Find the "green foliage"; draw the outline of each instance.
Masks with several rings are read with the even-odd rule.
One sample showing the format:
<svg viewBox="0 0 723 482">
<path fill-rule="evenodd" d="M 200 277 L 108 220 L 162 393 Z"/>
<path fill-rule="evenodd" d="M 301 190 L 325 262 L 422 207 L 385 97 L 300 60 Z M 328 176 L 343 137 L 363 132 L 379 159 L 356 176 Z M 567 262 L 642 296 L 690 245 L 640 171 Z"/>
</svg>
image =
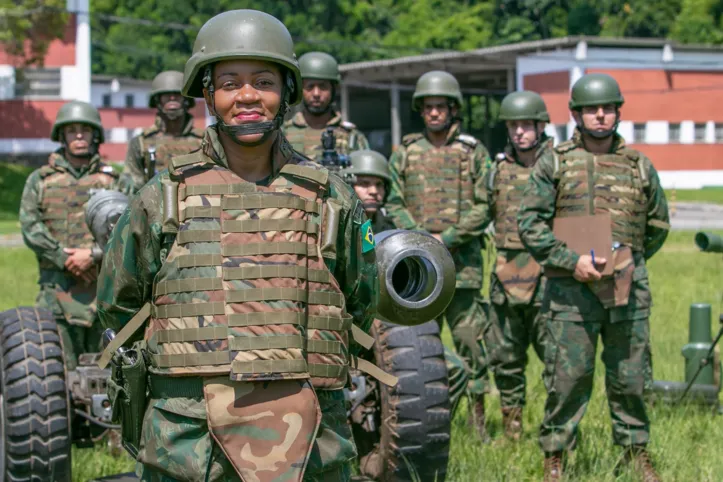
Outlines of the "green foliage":
<svg viewBox="0 0 723 482">
<path fill-rule="evenodd" d="M 58 12 L 65 8 L 66 0 L 0 0 L 0 41 L 3 49 L 9 53 L 17 56 L 22 66 L 42 63 L 49 44 L 54 39 L 62 37 L 65 31 L 68 19 L 68 14 Z"/>
<path fill-rule="evenodd" d="M 17 221 L 18 219 L 20 202 L 26 178 L 31 173 L 33 169 L 22 165 L 3 163 L 0 162 L 0 220 L 8 220 Z"/>
<path fill-rule="evenodd" d="M 723 23 L 721 17 L 721 12 L 723 9 L 723 2 L 719 0 L 682 0 L 682 9 L 672 30 L 672 38 L 683 42 L 692 43 L 708 43 L 719 44 L 723 43 Z"/>
</svg>

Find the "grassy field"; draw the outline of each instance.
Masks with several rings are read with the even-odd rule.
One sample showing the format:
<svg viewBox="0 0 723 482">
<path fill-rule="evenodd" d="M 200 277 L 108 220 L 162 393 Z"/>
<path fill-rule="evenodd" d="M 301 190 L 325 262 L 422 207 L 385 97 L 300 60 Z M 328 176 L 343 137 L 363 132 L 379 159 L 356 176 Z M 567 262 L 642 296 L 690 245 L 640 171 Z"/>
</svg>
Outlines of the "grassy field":
<svg viewBox="0 0 723 482">
<path fill-rule="evenodd" d="M 719 187 L 709 187 L 701 189 L 695 190 L 690 189 L 686 190 L 665 190 L 666 196 L 669 202 L 706 202 L 718 204 L 723 204 L 723 188 Z"/>
<path fill-rule="evenodd" d="M 688 309 L 692 302 L 711 303 L 716 320 L 720 308 L 723 262 L 720 255 L 699 253 L 693 247 L 693 232 L 673 232 L 665 247 L 649 264 L 655 307 L 651 322 L 652 330 L 655 379 L 683 380 L 684 364 L 680 350 L 687 341 Z M 488 404 L 489 428 L 494 440 L 490 445 L 481 445 L 466 425 L 467 415 L 465 405 L 461 406 L 453 423 L 452 447 L 448 480 L 456 482 L 542 480 L 542 455 L 537 444 L 537 429 L 541 420 L 545 394 L 540 377 L 542 365 L 530 351 L 528 407 L 525 413 L 525 438 L 517 445 L 503 441 L 498 400 L 492 395 Z M 709 410 L 686 406 L 676 407 L 656 406 L 651 409 L 652 429 L 651 449 L 663 478 L 670 481 L 723 481 L 723 459 L 718 453 L 723 435 L 723 420 Z M 602 481 L 636 481 L 630 473 L 624 473 L 616 479 L 612 471 L 621 453 L 611 444 L 610 419 L 604 395 L 603 366 L 598 362 L 593 398 L 581 426 L 582 435 L 580 446 L 569 462 L 569 480 Z M 36 267 L 32 254 L 24 248 L 0 249 L 0 282 L 4 288 L 0 294 L 0 310 L 33 302 L 36 291 L 35 281 Z M 73 450 L 74 481 L 79 481 L 132 469 L 132 461 L 126 456 L 115 460 L 104 448 Z M 717 331 L 717 321 L 712 328 Z"/>
</svg>

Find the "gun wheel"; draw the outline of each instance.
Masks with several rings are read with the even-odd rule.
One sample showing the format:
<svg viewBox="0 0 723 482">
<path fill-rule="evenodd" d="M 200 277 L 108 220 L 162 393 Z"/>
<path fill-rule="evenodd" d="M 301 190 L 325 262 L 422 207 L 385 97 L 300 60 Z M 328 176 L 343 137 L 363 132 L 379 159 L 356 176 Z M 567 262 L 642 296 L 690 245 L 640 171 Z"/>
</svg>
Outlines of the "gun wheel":
<svg viewBox="0 0 723 482">
<path fill-rule="evenodd" d="M 451 418 L 447 372 L 439 327 L 434 320 L 417 326 L 404 326 L 375 321 L 372 333 L 375 339 L 374 354 L 377 365 L 400 379 L 398 385 L 390 388 L 378 382 L 374 411 L 376 415 L 375 431 L 369 432 L 356 422 L 353 426 L 360 454 L 360 470 L 363 475 L 373 480 L 385 481 L 399 481 L 444 482 L 446 475 L 449 453 Z"/>
<path fill-rule="evenodd" d="M 4 474 L 4 481 L 20 482 L 71 481 L 71 474 L 69 408 L 68 394 L 65 383 L 65 371 L 64 356 L 56 323 L 51 312 L 30 307 L 21 307 L 0 313 L 0 474 Z"/>
</svg>

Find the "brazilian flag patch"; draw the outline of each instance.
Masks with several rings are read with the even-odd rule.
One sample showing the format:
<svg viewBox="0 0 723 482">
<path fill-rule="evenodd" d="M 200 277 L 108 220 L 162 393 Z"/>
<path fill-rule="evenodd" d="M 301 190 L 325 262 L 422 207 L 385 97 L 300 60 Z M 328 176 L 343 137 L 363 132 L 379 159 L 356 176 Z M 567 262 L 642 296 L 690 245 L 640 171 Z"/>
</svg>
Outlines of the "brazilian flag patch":
<svg viewBox="0 0 723 482">
<path fill-rule="evenodd" d="M 375 245 L 374 235 L 372 230 L 371 221 L 367 220 L 361 227 L 362 241 L 362 253 L 366 253 L 375 249 Z"/>
</svg>

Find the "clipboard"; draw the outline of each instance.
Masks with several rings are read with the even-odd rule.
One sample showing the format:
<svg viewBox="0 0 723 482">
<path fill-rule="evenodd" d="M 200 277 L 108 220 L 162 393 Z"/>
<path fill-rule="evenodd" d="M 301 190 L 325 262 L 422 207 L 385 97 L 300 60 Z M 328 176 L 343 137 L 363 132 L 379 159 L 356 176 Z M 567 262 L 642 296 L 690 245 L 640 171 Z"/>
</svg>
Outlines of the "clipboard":
<svg viewBox="0 0 723 482">
<path fill-rule="evenodd" d="M 594 249 L 595 259 L 604 258 L 608 261 L 600 275 L 605 276 L 613 276 L 614 268 L 612 244 L 612 222 L 610 213 L 556 218 L 553 221 L 553 233 L 556 239 L 564 242 L 568 248 L 580 255 L 588 254 Z M 571 271 L 555 268 L 546 268 L 545 275 L 549 277 L 568 277 L 572 275 Z"/>
</svg>

